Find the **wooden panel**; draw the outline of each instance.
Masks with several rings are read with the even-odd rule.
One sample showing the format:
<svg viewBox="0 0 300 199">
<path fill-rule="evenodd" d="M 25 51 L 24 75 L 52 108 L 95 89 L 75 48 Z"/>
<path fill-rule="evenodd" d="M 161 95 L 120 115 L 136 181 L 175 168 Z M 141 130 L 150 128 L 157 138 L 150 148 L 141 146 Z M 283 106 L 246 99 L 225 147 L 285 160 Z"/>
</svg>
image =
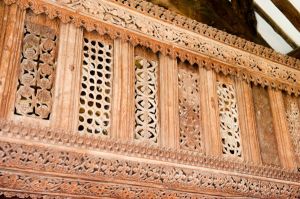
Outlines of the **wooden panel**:
<svg viewBox="0 0 300 199">
<path fill-rule="evenodd" d="M 16 120 L 27 122 L 34 122 L 37 124 L 49 125 L 52 117 L 53 94 L 54 94 L 56 70 L 57 59 L 59 38 L 59 24 L 58 20 L 51 20 L 44 15 L 36 15 L 32 12 L 29 11 L 26 15 L 23 31 L 22 50 L 20 62 L 21 62 L 18 68 L 18 78 L 17 83 L 14 87 L 15 92 L 12 92 L 12 98 L 10 106 L 10 117 Z"/>
<path fill-rule="evenodd" d="M 295 154 L 298 160 L 297 163 L 299 168 L 300 166 L 300 99 L 299 97 L 291 96 L 285 93 L 284 96 L 284 98 L 285 112 L 288 126 L 289 136 L 292 142 L 292 149 Z"/>
<path fill-rule="evenodd" d="M 179 103 L 179 116 L 180 138 L 179 142 L 181 150 L 182 149 L 188 150 L 192 151 L 203 152 L 204 147 L 203 146 L 203 134 L 201 125 L 200 92 L 201 87 L 200 83 L 199 72 L 198 66 L 193 66 L 188 63 L 184 62 L 179 62 L 178 67 L 178 81 Z"/>
<path fill-rule="evenodd" d="M 160 126 L 159 121 L 159 88 L 158 84 L 159 76 L 159 62 L 157 54 L 153 53 L 150 49 L 146 48 L 136 47 L 135 50 L 135 93 L 134 97 L 135 101 L 135 119 L 134 140 L 140 142 L 145 142 L 149 144 L 158 144 L 158 140 L 160 140 L 159 127 Z"/>
<path fill-rule="evenodd" d="M 268 92 L 267 90 L 261 87 L 255 86 L 252 87 L 255 114 L 257 127 L 257 132 L 259 140 L 261 154 L 262 162 L 263 164 L 280 165 L 280 161 L 278 152 L 277 143 L 277 142 L 273 125 L 273 120 L 270 103 Z"/>
<path fill-rule="evenodd" d="M 114 41 L 114 76 L 113 81 L 112 116 L 112 137 L 120 140 L 127 141 L 133 139 L 134 123 L 134 111 L 135 107 L 134 100 L 134 47 L 130 44 L 118 39 Z"/>
<path fill-rule="evenodd" d="M 231 78 L 221 75 L 217 75 L 217 92 L 218 100 L 219 122 L 220 133 L 222 144 L 222 152 L 224 157 L 231 158 L 236 159 L 234 160 L 240 159 L 240 160 L 244 158 L 242 154 L 243 149 L 243 145 L 241 137 L 240 129 L 239 114 L 237 104 L 236 90 L 234 82 Z"/>
<path fill-rule="evenodd" d="M 219 120 L 219 116 L 216 86 L 216 75 L 214 71 L 205 69 L 200 67 L 199 69 L 201 90 L 200 88 L 200 99 L 201 119 L 201 123 L 203 131 L 203 136 L 205 151 L 206 155 L 219 156 L 222 154 L 222 150 L 220 133 Z"/>
<path fill-rule="evenodd" d="M 159 92 L 160 99 L 159 97 L 160 109 L 159 111 L 160 115 L 160 130 L 161 134 L 160 139 L 160 145 L 163 147 L 176 148 L 178 147 L 179 133 L 179 127 L 178 104 L 178 74 L 177 63 L 176 59 L 173 59 L 168 56 L 163 56 L 165 55 L 160 54 L 159 59 L 160 66 L 159 71 L 159 88 L 160 94 Z"/>
<path fill-rule="evenodd" d="M 62 24 L 60 34 L 60 42 L 59 44 L 60 48 L 58 57 L 57 72 L 56 85 L 58 85 L 55 90 L 53 109 L 53 114 L 52 127 L 57 128 L 63 129 L 67 131 L 77 131 L 78 112 L 80 89 L 80 77 L 82 61 L 82 52 L 83 32 L 81 28 L 77 28 L 72 24 Z"/>
<path fill-rule="evenodd" d="M 4 40 L 5 36 L 5 31 L 4 31 L 7 25 L 7 10 L 8 6 L 7 8 L 2 0 L 0 3 L 0 30 L 2 30 L 0 36 L 0 51 L 2 51 L 3 47 Z M 2 53 L 0 53 L 0 54 L 0 60 L 3 60 L 1 59 Z"/>
<path fill-rule="evenodd" d="M 244 159 L 245 161 L 255 163 L 253 164 L 258 165 L 261 163 L 261 159 L 259 143 L 256 127 L 256 123 L 253 100 L 251 85 L 246 82 L 239 79 L 236 79 L 236 90 L 239 113 L 239 114 L 241 133 L 241 137 L 243 145 L 243 151 Z"/>
<path fill-rule="evenodd" d="M 84 34 L 82 56 L 81 82 L 79 100 L 80 104 L 79 108 L 78 127 L 79 133 L 86 134 L 94 136 L 111 137 L 111 123 L 112 99 L 113 63 L 113 40 L 101 36 L 96 32 L 85 32 Z"/>
<path fill-rule="evenodd" d="M 8 118 L 12 111 L 13 113 L 14 94 L 17 81 L 17 71 L 19 66 L 20 60 L 19 60 L 24 27 L 25 11 L 19 9 L 17 5 L 12 5 L 10 6 L 6 6 L 4 12 L 4 17 L 0 19 L 2 20 L 0 47 L 0 59 L 1 57 L 0 64 L 0 117 Z"/>
<path fill-rule="evenodd" d="M 288 130 L 288 125 L 287 123 L 285 111 L 283 99 L 281 91 L 272 89 L 269 89 L 270 103 L 272 111 L 274 129 L 275 131 L 276 138 L 278 145 L 278 152 L 281 163 L 282 166 L 288 169 L 295 169 L 296 167 L 296 162 L 294 154 L 294 152 L 291 145 L 292 145 Z"/>
</svg>

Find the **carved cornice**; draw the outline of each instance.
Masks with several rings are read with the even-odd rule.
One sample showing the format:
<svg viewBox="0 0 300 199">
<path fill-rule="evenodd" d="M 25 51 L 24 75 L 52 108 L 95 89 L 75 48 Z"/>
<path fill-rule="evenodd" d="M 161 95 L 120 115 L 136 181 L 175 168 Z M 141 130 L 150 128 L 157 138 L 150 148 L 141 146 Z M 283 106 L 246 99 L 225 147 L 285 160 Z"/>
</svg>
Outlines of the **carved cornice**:
<svg viewBox="0 0 300 199">
<path fill-rule="evenodd" d="M 193 167 L 189 167 L 182 165 L 175 165 L 154 161 L 145 161 L 138 158 L 134 159 L 122 156 L 115 157 L 111 154 L 102 154 L 89 152 L 68 147 L 56 147 L 53 145 L 46 145 L 31 143 L 28 145 L 21 141 L 18 143 L 12 143 L 8 141 L 0 141 L 0 154 L 1 158 L 0 165 L 0 186 L 2 190 L 25 191 L 36 193 L 45 192 L 65 194 L 81 194 L 87 196 L 97 196 L 101 195 L 101 191 L 105 192 L 110 191 L 118 193 L 117 189 L 128 190 L 117 185 L 115 188 L 112 184 L 132 184 L 122 187 L 135 187 L 134 184 L 139 185 L 139 189 L 146 192 L 147 188 L 156 189 L 158 193 L 163 189 L 168 191 L 173 190 L 179 194 L 185 194 L 187 198 L 191 193 L 195 194 L 208 193 L 219 193 L 223 192 L 231 194 L 237 194 L 242 196 L 266 198 L 296 198 L 300 196 L 300 184 L 275 180 L 264 178 L 257 178 L 252 176 L 214 172 L 210 170 Z M 105 182 L 109 181 L 109 186 L 102 189 L 99 182 Z M 142 193 L 131 193 L 129 188 L 129 199 Z"/>
<path fill-rule="evenodd" d="M 277 52 L 270 48 L 265 47 L 261 45 L 249 41 L 239 37 L 217 29 L 189 18 L 176 13 L 147 1 L 143 0 L 110 0 L 108 1 L 116 2 L 120 4 L 128 7 L 139 12 L 156 18 L 165 21 L 169 23 L 197 33 L 209 38 L 213 39 L 234 47 L 240 49 L 281 64 L 298 69 L 300 69 L 300 60 Z"/>
<path fill-rule="evenodd" d="M 122 142 L 109 139 L 99 139 L 98 137 L 86 136 L 57 130 L 57 131 L 45 128 L 37 128 L 39 127 L 32 128 L 11 122 L 7 122 L 3 120 L 0 120 L 0 139 L 13 138 L 17 140 L 27 140 L 33 143 L 35 142 L 40 143 L 50 143 L 59 146 L 68 146 L 77 149 L 99 151 L 135 157 L 168 162 L 178 164 L 187 165 L 205 168 L 221 170 L 225 172 L 236 172 L 243 174 L 254 176 L 281 180 L 293 182 L 300 182 L 300 173 L 286 170 L 282 168 L 269 165 L 268 166 L 254 165 L 250 163 L 236 162 L 229 160 L 207 156 L 194 152 L 175 149 L 160 148 L 154 145 L 144 144 L 132 142 Z"/>
<path fill-rule="evenodd" d="M 211 31 L 211 28 L 200 28 L 200 31 L 204 31 L 202 35 L 174 25 L 139 13 L 133 10 L 105 0 L 99 0 L 95 1 L 91 0 L 67 0 L 62 4 L 58 4 L 54 2 L 45 0 L 3 0 L 8 4 L 17 3 L 19 7 L 24 9 L 28 8 L 32 9 L 34 13 L 38 14 L 45 13 L 51 18 L 58 17 L 64 23 L 74 23 L 77 27 L 81 26 L 90 31 L 96 30 L 100 35 L 107 34 L 113 39 L 118 38 L 128 41 L 135 45 L 139 44 L 150 48 L 155 52 L 159 52 L 184 60 L 188 60 L 191 64 L 196 63 L 200 66 L 227 74 L 234 75 L 249 82 L 283 90 L 296 95 L 300 95 L 300 71 L 291 67 L 273 62 L 262 57 L 270 53 L 264 47 L 262 55 L 258 56 L 233 47 L 226 44 L 226 34 L 224 42 L 217 41 L 208 37 L 218 35 L 215 31 Z M 299 61 L 295 61 L 294 68 L 299 68 Z M 270 56 L 278 57 L 277 61 L 282 59 L 279 56 L 271 54 Z M 250 52 L 262 52 L 255 48 Z M 236 41 L 238 40 L 232 39 L 238 45 L 243 45 Z M 250 46 L 246 41 L 244 46 Z M 286 61 L 288 65 L 291 63 Z"/>
</svg>

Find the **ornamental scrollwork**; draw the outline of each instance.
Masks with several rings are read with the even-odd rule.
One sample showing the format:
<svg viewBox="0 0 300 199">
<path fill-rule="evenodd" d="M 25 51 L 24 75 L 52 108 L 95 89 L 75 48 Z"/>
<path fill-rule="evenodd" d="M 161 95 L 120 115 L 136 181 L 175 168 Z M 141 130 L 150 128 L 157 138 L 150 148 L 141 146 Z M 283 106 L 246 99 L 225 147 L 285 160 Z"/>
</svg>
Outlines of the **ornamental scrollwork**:
<svg viewBox="0 0 300 199">
<path fill-rule="evenodd" d="M 266 58 L 279 63 L 298 69 L 300 69 L 300 61 L 298 59 L 280 54 L 271 49 L 235 36 L 225 32 L 206 25 L 184 16 L 178 14 L 169 10 L 146 1 L 140 0 L 109 0 L 134 9 L 146 15 L 154 17 L 166 22 L 170 23 L 199 34 L 203 35 L 207 37 L 249 52 Z"/>
<path fill-rule="evenodd" d="M 41 176 L 45 172 L 49 175 L 57 176 L 64 175 L 63 182 L 68 181 L 68 178 L 73 178 L 79 176 L 84 179 L 94 178 L 100 181 L 104 179 L 111 179 L 111 183 L 132 181 L 142 185 L 146 183 L 148 187 L 165 186 L 172 190 L 191 190 L 195 193 L 201 193 L 201 190 L 220 191 L 246 196 L 268 198 L 266 197 L 287 198 L 295 198 L 300 196 L 300 187 L 299 183 L 289 184 L 278 182 L 274 182 L 269 179 L 264 180 L 251 177 L 240 176 L 236 174 L 228 174 L 209 172 L 199 169 L 193 169 L 176 166 L 172 166 L 167 164 L 145 163 L 141 161 L 137 161 L 129 160 L 125 157 L 116 159 L 109 156 L 83 153 L 74 151 L 74 149 L 61 149 L 53 147 L 39 146 L 32 143 L 28 145 L 20 143 L 12 143 L 4 141 L 0 141 L 0 155 L 1 159 L 0 164 L 0 168 L 8 168 L 13 171 L 15 167 L 24 171 L 30 170 L 33 173 L 37 173 Z M 0 187 L 12 189 L 18 187 L 22 190 L 30 190 L 34 192 L 45 187 L 44 191 L 57 191 L 57 182 L 60 188 L 61 181 L 55 177 L 49 182 L 46 181 L 32 180 L 28 176 L 24 175 L 7 177 L 9 172 L 0 170 Z M 63 183 L 66 191 L 72 192 L 71 188 L 80 189 L 79 193 L 90 194 L 89 190 L 82 187 L 76 187 L 81 182 L 76 180 L 71 183 Z M 39 182 L 45 182 L 38 186 Z M 182 193 L 189 193 L 189 191 L 185 191 Z M 94 189 L 100 191 L 102 189 Z M 84 181 L 89 183 L 89 180 Z"/>
<path fill-rule="evenodd" d="M 0 119 L 0 135 L 6 137 L 12 137 L 31 140 L 36 140 L 42 143 L 54 143 L 58 145 L 76 146 L 76 148 L 83 149 L 99 150 L 107 152 L 112 152 L 118 154 L 129 154 L 135 156 L 140 156 L 148 159 L 157 160 L 167 160 L 174 163 L 193 165 L 200 167 L 207 167 L 227 171 L 232 171 L 242 173 L 246 173 L 255 176 L 262 176 L 267 178 L 278 179 L 288 181 L 298 182 L 300 178 L 300 174 L 274 166 L 256 166 L 247 164 L 240 162 L 235 162 L 223 159 L 207 156 L 200 155 L 197 153 L 190 151 L 175 149 L 177 150 L 167 149 L 163 149 L 157 146 L 148 146 L 142 143 L 123 142 L 106 139 L 100 139 L 89 136 L 83 136 L 69 132 L 65 132 L 62 130 L 53 130 L 48 128 L 32 127 L 28 127 L 23 125 L 5 121 Z"/>
<path fill-rule="evenodd" d="M 261 57 L 236 49 L 232 49 L 220 43 L 198 34 L 190 34 L 181 28 L 172 26 L 172 25 L 154 20 L 146 16 L 137 15 L 137 13 L 128 11 L 104 0 L 99 0 L 95 1 L 91 0 L 78 0 L 66 2 L 65 5 L 71 8 L 88 14 L 106 22 L 111 23 L 130 30 L 137 31 L 158 40 L 165 42 L 169 42 L 184 49 L 189 49 L 205 55 L 210 56 L 217 60 L 227 63 L 238 68 L 248 68 L 260 73 L 263 73 L 271 77 L 281 79 L 291 83 L 300 82 L 300 71 L 291 71 L 285 66 L 274 63 L 273 65 L 280 67 L 283 72 L 288 69 L 290 74 L 277 75 L 272 72 L 272 66 L 264 62 Z"/>
</svg>

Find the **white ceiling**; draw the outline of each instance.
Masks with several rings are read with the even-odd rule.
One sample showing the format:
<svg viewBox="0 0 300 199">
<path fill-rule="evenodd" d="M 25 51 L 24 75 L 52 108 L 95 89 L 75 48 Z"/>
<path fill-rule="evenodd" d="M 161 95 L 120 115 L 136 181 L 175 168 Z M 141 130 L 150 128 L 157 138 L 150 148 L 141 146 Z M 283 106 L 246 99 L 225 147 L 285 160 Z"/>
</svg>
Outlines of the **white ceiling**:
<svg viewBox="0 0 300 199">
<path fill-rule="evenodd" d="M 263 9 L 266 14 L 270 16 L 277 25 L 299 46 L 300 46 L 300 34 L 299 32 L 294 26 L 284 15 L 271 1 L 272 0 L 254 0 L 255 3 L 262 9 Z M 260 16 L 256 13 L 255 14 L 257 21 L 257 30 L 266 41 L 273 49 L 277 51 L 285 54 L 293 50 L 291 46 L 278 34 L 274 31 L 272 27 Z M 300 0 L 289 0 L 295 7 L 299 12 L 300 8 Z"/>
</svg>

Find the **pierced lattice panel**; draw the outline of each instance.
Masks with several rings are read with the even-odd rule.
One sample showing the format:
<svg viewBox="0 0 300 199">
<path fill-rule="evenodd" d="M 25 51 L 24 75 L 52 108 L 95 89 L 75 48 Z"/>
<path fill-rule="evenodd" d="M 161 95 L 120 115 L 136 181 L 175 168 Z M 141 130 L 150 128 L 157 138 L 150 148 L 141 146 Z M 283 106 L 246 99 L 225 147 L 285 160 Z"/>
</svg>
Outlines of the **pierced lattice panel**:
<svg viewBox="0 0 300 199">
<path fill-rule="evenodd" d="M 82 133 L 86 133 L 96 135 L 105 136 L 109 136 L 110 127 L 111 123 L 111 105 L 112 87 L 112 83 L 113 49 L 112 44 L 105 42 L 103 39 L 95 37 L 94 35 L 87 34 L 84 39 L 83 56 L 82 73 L 81 88 L 80 99 L 79 120 L 78 131 Z"/>
<path fill-rule="evenodd" d="M 200 104 L 199 81 L 199 73 L 198 68 L 192 66 L 184 63 L 179 63 L 178 74 L 179 101 L 179 115 L 180 119 L 179 123 L 180 131 L 180 147 L 183 149 L 195 151 L 202 151 L 202 144 L 200 128 Z"/>
<path fill-rule="evenodd" d="M 286 116 L 287 118 L 289 131 L 292 139 L 293 144 L 296 154 L 300 156 L 300 114 L 299 105 L 296 97 L 292 97 L 287 95 L 286 97 L 285 95 L 285 100 Z"/>
<path fill-rule="evenodd" d="M 158 140 L 158 111 L 157 94 L 158 90 L 157 83 L 158 63 L 155 61 L 151 61 L 141 57 L 136 56 L 135 61 L 135 125 L 134 138 L 139 141 L 144 141 L 157 144 Z"/>
<path fill-rule="evenodd" d="M 14 112 L 16 115 L 27 116 L 47 120 L 50 118 L 52 106 L 52 102 L 56 65 L 56 60 L 58 36 L 58 29 L 54 21 L 47 19 L 44 15 L 36 16 L 31 13 L 27 13 L 24 28 L 24 36 L 22 45 L 22 49 L 20 71 L 17 86 L 16 98 Z"/>
<path fill-rule="evenodd" d="M 240 133 L 239 123 L 238 116 L 238 111 L 235 90 L 232 84 L 221 82 L 217 82 L 217 86 L 218 104 L 219 108 L 220 126 L 220 131 L 222 140 L 223 148 L 223 154 L 232 156 L 237 157 L 242 157 L 242 151 Z"/>
</svg>

